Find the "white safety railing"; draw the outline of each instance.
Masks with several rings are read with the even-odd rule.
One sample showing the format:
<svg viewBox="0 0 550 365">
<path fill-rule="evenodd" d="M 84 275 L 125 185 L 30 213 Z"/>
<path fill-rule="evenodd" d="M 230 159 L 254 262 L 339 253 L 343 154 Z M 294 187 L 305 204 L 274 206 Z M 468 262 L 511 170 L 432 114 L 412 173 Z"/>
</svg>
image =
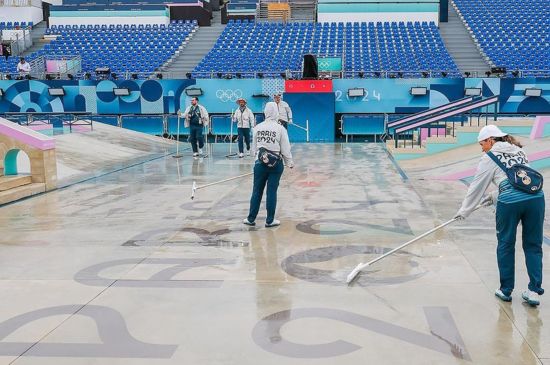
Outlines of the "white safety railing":
<svg viewBox="0 0 550 365">
<path fill-rule="evenodd" d="M 0 0 L 0 6 L 13 7 L 25 7 L 33 5 L 31 0 Z"/>
</svg>

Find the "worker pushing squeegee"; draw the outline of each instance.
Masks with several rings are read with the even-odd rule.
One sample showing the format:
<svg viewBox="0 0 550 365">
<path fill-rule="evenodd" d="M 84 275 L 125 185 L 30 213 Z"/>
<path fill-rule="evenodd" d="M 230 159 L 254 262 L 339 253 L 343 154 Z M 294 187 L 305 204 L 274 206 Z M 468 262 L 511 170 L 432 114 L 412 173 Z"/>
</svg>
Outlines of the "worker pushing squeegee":
<svg viewBox="0 0 550 365">
<path fill-rule="evenodd" d="M 456 217 L 436 227 L 407 242 L 376 258 L 366 263 L 361 263 L 356 266 L 350 273 L 347 277 L 346 281 L 348 285 L 358 276 L 360 272 L 364 270 L 368 267 L 381 260 L 410 245 L 448 225 L 460 219 Z M 486 205 L 478 205 L 474 210 L 478 209 Z"/>
</svg>

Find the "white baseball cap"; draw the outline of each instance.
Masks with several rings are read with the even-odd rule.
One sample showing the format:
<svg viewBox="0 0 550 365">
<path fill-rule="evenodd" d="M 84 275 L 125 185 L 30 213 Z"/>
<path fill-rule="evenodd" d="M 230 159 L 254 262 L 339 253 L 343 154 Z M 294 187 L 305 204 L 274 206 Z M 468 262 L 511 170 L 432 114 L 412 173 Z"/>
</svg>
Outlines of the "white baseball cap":
<svg viewBox="0 0 550 365">
<path fill-rule="evenodd" d="M 507 133 L 502 132 L 497 126 L 493 125 L 487 125 L 480 130 L 477 140 L 480 142 L 489 138 L 494 137 L 503 137 L 507 135 Z"/>
</svg>

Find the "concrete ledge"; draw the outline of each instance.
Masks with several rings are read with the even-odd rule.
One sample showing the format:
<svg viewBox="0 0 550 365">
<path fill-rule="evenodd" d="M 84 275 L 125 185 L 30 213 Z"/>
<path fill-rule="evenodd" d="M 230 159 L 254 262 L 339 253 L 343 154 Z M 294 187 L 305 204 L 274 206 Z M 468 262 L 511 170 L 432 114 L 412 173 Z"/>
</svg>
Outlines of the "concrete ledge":
<svg viewBox="0 0 550 365">
<path fill-rule="evenodd" d="M 32 183 L 32 177 L 29 175 L 16 175 L 12 176 L 0 176 L 0 192 L 2 191 L 6 191 L 17 187 L 27 185 Z"/>
<path fill-rule="evenodd" d="M 426 144 L 430 143 L 431 144 L 450 143 L 457 143 L 458 141 L 459 140 L 455 137 L 445 137 L 441 136 L 443 137 L 429 137 L 423 142 Z"/>
<path fill-rule="evenodd" d="M 22 143 L 43 151 L 53 149 L 55 148 L 55 139 L 35 131 L 29 128 L 21 126 L 13 122 L 7 120 L 3 118 L 0 118 L 0 134 L 14 139 Z"/>
<path fill-rule="evenodd" d="M 0 205 L 6 204 L 12 202 L 34 195 L 46 192 L 46 185 L 43 183 L 33 183 L 26 185 L 10 189 L 9 190 L 0 192 Z"/>
</svg>

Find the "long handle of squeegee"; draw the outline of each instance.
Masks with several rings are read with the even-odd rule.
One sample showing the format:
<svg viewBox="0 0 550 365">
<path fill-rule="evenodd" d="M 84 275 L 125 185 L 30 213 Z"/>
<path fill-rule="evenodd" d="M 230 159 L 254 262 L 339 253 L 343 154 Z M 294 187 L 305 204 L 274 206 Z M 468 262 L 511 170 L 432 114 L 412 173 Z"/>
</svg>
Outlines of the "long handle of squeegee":
<svg viewBox="0 0 550 365">
<path fill-rule="evenodd" d="M 349 284 L 356 278 L 360 272 L 369 266 L 387 257 L 409 245 L 423 238 L 444 227 L 460 219 L 458 218 L 454 218 L 420 235 L 382 255 L 366 263 L 361 263 L 355 267 L 347 277 L 346 282 Z M 486 205 L 479 205 L 472 211 L 474 211 Z"/>
<path fill-rule="evenodd" d="M 233 177 L 218 181 L 196 187 L 196 191 L 197 190 L 210 186 L 226 182 L 237 179 L 252 175 L 255 172 L 251 172 L 249 173 Z"/>
</svg>

